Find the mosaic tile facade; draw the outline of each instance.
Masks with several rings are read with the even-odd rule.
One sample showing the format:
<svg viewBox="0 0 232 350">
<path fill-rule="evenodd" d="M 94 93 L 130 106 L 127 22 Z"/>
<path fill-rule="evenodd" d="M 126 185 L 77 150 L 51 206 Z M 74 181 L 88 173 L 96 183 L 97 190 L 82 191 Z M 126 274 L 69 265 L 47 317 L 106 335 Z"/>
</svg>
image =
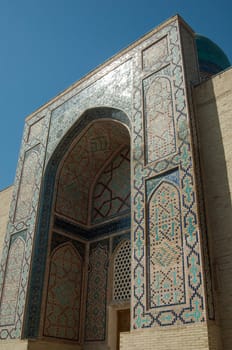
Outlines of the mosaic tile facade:
<svg viewBox="0 0 232 350">
<path fill-rule="evenodd" d="M 42 118 L 34 123 L 35 124 L 30 125 L 29 133 L 28 136 L 28 140 L 29 142 L 33 140 L 34 139 L 40 140 L 41 132 L 42 134 L 43 130 L 44 117 L 42 117 Z"/>
<path fill-rule="evenodd" d="M 133 76 L 132 71 L 132 59 L 131 54 L 128 53 L 122 58 L 109 65 L 107 65 L 99 72 L 98 72 L 68 93 L 53 105 L 53 109 L 51 115 L 51 119 L 49 137 L 49 141 L 47 150 L 46 161 L 48 161 L 62 138 L 66 133 L 75 123 L 86 110 L 102 106 L 114 108 L 125 113 L 125 114 L 130 115 L 131 111 L 131 105 L 130 100 L 132 92 L 132 80 Z M 117 119 L 117 113 L 115 109 L 114 115 L 114 119 Z M 105 118 L 110 118 L 111 112 L 108 116 L 106 112 Z M 102 113 L 99 113 L 99 118 L 102 118 Z"/>
<path fill-rule="evenodd" d="M 86 317 L 85 326 L 85 341 L 104 341 L 106 333 L 106 314 L 107 292 L 108 264 L 109 257 L 108 246 L 108 242 L 106 241 L 105 241 L 90 245 L 89 264 L 88 280 L 87 299 Z"/>
<path fill-rule="evenodd" d="M 103 221 L 108 218 L 125 213 L 126 212 L 130 211 L 130 147 L 125 147 L 116 155 L 108 166 L 104 169 L 96 183 L 93 194 L 93 203 L 92 224 L 97 223 Z"/>
<path fill-rule="evenodd" d="M 182 38 L 180 28 L 185 25 L 177 16 L 170 20 L 101 67 L 35 113 L 26 122 L 17 172 L 8 228 L 2 257 L 0 281 L 1 286 L 10 265 L 8 257 L 12 236 L 26 230 L 25 253 L 22 263 L 22 271 L 18 292 L 18 301 L 15 307 L 15 320 L 13 325 L 0 324 L 0 339 L 38 337 L 40 333 L 40 319 L 46 262 L 50 252 L 49 242 L 51 229 L 50 219 L 54 203 L 58 213 L 83 224 L 91 226 L 92 213 L 86 210 L 89 203 L 89 185 L 99 178 L 102 164 L 97 155 L 105 154 L 109 164 L 122 146 L 129 146 L 127 128 L 130 129 L 131 143 L 131 219 L 124 216 L 120 222 L 111 222 L 111 233 L 120 228 L 128 230 L 131 221 L 132 268 L 131 283 L 132 329 L 158 327 L 201 322 L 206 321 L 206 309 L 200 227 L 197 210 L 196 186 L 190 123 L 191 100 L 188 91 L 189 80 L 197 81 L 199 75 L 196 60 L 192 64 L 191 69 L 187 64 L 183 55 Z M 108 242 L 90 243 L 87 314 L 85 329 L 85 341 L 105 340 L 106 320 L 106 293 L 109 253 Z M 158 269 L 155 264 L 147 264 L 150 260 L 147 238 L 151 239 L 151 257 L 156 259 L 159 249 L 155 234 L 157 230 L 162 237 L 162 243 L 174 247 L 172 258 L 174 263 L 169 297 L 165 292 L 166 279 L 162 281 L 162 300 L 158 303 L 156 287 Z M 191 45 L 193 34 L 187 27 L 183 45 Z M 87 240 L 91 240 L 91 232 L 82 227 L 79 232 Z M 55 225 L 58 220 L 66 228 L 76 229 L 75 225 L 55 218 Z M 184 287 L 174 288 L 176 272 L 178 285 L 183 275 Z M 101 120 L 103 127 L 95 133 L 94 122 Z M 169 221 L 166 227 L 161 208 L 161 203 Z M 112 249 L 117 249 L 118 237 L 111 240 Z M 105 235 L 103 226 L 95 228 L 99 235 Z M 111 145 L 116 145 L 113 151 L 106 146 L 112 134 Z M 81 209 L 73 199 L 74 195 L 83 204 Z M 151 223 L 146 216 L 151 209 L 153 218 Z M 78 174 L 77 164 L 83 163 L 82 172 Z M 176 232 L 177 222 L 181 222 L 182 231 Z M 47 323 L 48 334 L 56 333 Z M 56 203 L 52 201 L 58 187 L 58 195 Z M 59 183 L 54 180 L 60 170 Z M 67 153 L 71 146 L 76 152 Z M 150 194 L 152 206 L 146 199 Z M 162 192 L 166 197 L 162 205 Z M 174 228 L 173 235 L 166 233 Z M 156 218 L 157 206 L 160 212 Z M 166 267 L 160 270 L 164 275 Z M 98 208 L 105 200 L 101 200 Z M 38 122 L 38 128 L 33 125 Z"/>
<path fill-rule="evenodd" d="M 122 234 L 116 235 L 118 236 L 113 236 L 112 239 L 112 252 L 113 254 L 118 247 L 121 242 L 125 240 L 130 241 L 131 241 L 131 234 L 130 230 L 128 231 L 127 231 Z M 130 229 L 130 226 L 127 228 Z"/>
<path fill-rule="evenodd" d="M 40 217 L 37 228 L 35 239 L 37 248 L 34 253 L 32 265 L 31 283 L 29 293 L 27 311 L 24 332 L 24 336 L 31 337 L 37 337 L 39 332 L 41 306 L 42 304 L 42 291 L 41 286 L 44 282 L 45 270 L 47 256 L 49 233 L 50 219 L 51 215 L 53 194 L 55 184 L 55 180 L 60 160 L 64 158 L 70 147 L 76 140 L 77 135 L 83 131 L 89 124 L 97 119 L 101 120 L 109 118 L 114 119 L 129 126 L 130 122 L 127 116 L 122 112 L 115 109 L 105 107 L 87 110 L 83 115 L 80 122 L 76 123 L 59 145 L 55 151 L 47 167 L 44 177 L 44 181 L 42 189 L 40 208 Z M 72 223 L 56 218 L 55 221 L 55 227 L 58 229 L 63 229 L 89 239 L 96 238 L 96 236 L 105 236 L 107 232 L 117 232 L 130 228 L 130 217 L 124 217 L 119 220 L 113 221 L 109 225 L 108 223 L 95 228 L 92 230 L 82 227 L 77 227 Z"/>
<path fill-rule="evenodd" d="M 46 307 L 46 311 L 44 329 L 44 336 L 73 340 L 79 340 L 79 328 L 81 303 L 82 283 L 82 259 L 71 243 L 67 243 L 62 246 L 57 248 L 53 253 L 51 257 L 49 277 L 48 291 Z"/>
<path fill-rule="evenodd" d="M 19 237 L 13 241 L 10 248 L 9 253 L 8 259 L 9 263 L 8 263 L 6 272 L 2 294 L 1 302 L 0 315 L 0 326 L 10 325 L 14 324 L 15 320 L 18 300 L 18 296 L 21 279 L 23 259 L 24 259 L 25 245 L 24 240 L 20 237 Z"/>
<path fill-rule="evenodd" d="M 153 192 L 149 200 L 148 223 L 149 277 L 149 308 L 153 308 L 184 303 L 185 299 L 185 285 L 183 259 L 183 250 L 180 202 L 180 197 L 178 189 L 171 183 L 163 181 Z"/>
<path fill-rule="evenodd" d="M 146 126 L 147 162 L 149 163 L 174 153 L 176 149 L 175 140 L 174 115 L 173 110 L 173 104 L 171 82 L 169 78 L 160 76 L 157 76 L 155 75 L 145 79 L 143 82 L 144 96 L 144 114 L 146 122 Z M 160 71 L 159 74 L 163 74 Z"/>
<path fill-rule="evenodd" d="M 33 191 L 35 184 L 35 178 L 37 170 L 38 163 L 38 159 L 39 145 L 31 150 L 27 151 L 25 154 L 25 158 L 22 173 L 22 178 L 19 189 L 18 198 L 17 208 L 15 214 L 15 221 L 18 221 L 22 219 L 27 217 L 31 208 L 32 201 L 33 195 Z"/>
<path fill-rule="evenodd" d="M 169 55 L 168 48 L 168 43 L 167 36 L 165 36 L 144 50 L 143 51 L 142 55 L 143 67 L 144 70 L 151 70 L 149 69 L 157 70 L 160 66 L 162 61 L 162 66 L 164 61 L 165 63 L 166 59 L 168 63 L 168 53 Z"/>
<path fill-rule="evenodd" d="M 18 299 L 15 314 L 15 320 L 13 325 L 0 325 L 0 339 L 13 339 L 21 337 L 23 321 L 23 317 L 25 314 L 25 302 L 28 290 L 28 278 L 30 269 L 32 249 L 37 211 L 39 202 L 39 197 L 42 173 L 43 169 L 49 124 L 48 111 L 43 111 L 42 116 L 39 112 L 30 121 L 26 121 L 16 174 L 13 195 L 9 215 L 9 220 L 5 237 L 0 268 L 0 290 L 3 286 L 4 278 L 8 263 L 8 256 L 10 247 L 15 237 L 21 237 L 25 243 L 25 251 L 22 266 L 22 272 L 18 292 Z M 23 183 L 27 189 L 27 181 L 31 185 L 31 174 L 34 178 L 33 193 L 24 192 L 27 198 L 31 198 L 30 209 L 25 205 L 23 212 L 19 207 L 20 202 L 18 196 L 20 193 L 22 203 L 25 202 L 22 187 Z M 36 124 L 44 116 L 44 120 L 42 128 L 43 130 L 40 135 L 40 140 L 33 136 L 29 137 L 29 131 L 32 124 Z M 38 155 L 36 163 L 37 171 L 31 168 L 29 159 L 26 168 L 24 162 L 34 152 Z M 20 213 L 16 221 L 16 212 Z M 33 159 L 35 158 L 33 154 Z"/>
<path fill-rule="evenodd" d="M 134 259 L 132 284 L 134 288 L 132 304 L 134 305 L 133 316 L 133 328 L 150 327 L 154 325 L 163 326 L 178 324 L 185 324 L 205 321 L 205 311 L 202 266 L 200 244 L 199 227 L 194 179 L 193 164 L 187 104 L 187 99 L 180 40 L 179 27 L 174 24 L 158 32 L 157 37 L 168 35 L 169 58 L 164 62 L 160 62 L 160 67 L 165 67 L 155 73 L 158 77 L 161 71 L 161 77 L 171 75 L 173 90 L 172 95 L 174 112 L 175 136 L 177 140 L 176 154 L 166 156 L 164 160 L 155 161 L 148 166 L 144 166 L 143 140 L 141 131 L 144 127 L 143 118 L 143 99 L 141 95 L 141 82 L 143 74 L 139 59 L 135 68 L 140 72 L 134 82 L 134 121 L 134 134 L 133 143 L 135 148 L 134 157 L 134 167 L 135 189 L 133 199 L 133 216 L 134 248 L 133 253 Z M 183 259 L 188 283 L 183 296 L 183 288 L 181 288 L 181 296 L 178 302 L 185 303 L 173 306 L 171 298 L 164 311 L 162 307 L 153 308 L 148 306 L 153 306 L 149 299 L 149 291 L 146 287 L 147 282 L 145 264 L 149 251 L 146 246 L 145 214 L 147 209 L 144 193 L 144 181 L 167 171 L 171 171 L 177 167 L 179 168 L 180 176 L 180 205 L 182 209 L 181 217 L 184 241 Z M 195 65 L 195 78 L 198 74 L 197 68 Z M 188 32 L 189 38 L 192 35 Z M 154 74 L 151 70 L 149 74 Z M 181 251 L 180 246 L 179 255 Z"/>
</svg>

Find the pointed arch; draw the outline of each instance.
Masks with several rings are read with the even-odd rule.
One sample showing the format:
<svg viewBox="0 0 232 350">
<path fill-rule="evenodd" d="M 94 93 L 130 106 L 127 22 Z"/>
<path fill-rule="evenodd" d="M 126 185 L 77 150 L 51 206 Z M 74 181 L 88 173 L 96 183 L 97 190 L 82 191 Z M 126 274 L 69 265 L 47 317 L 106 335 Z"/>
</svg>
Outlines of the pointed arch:
<svg viewBox="0 0 232 350">
<path fill-rule="evenodd" d="M 54 223 L 51 220 L 51 215 L 54 203 L 54 194 L 56 190 L 56 175 L 63 158 L 73 143 L 90 124 L 96 121 L 108 120 L 117 122 L 124 126 L 127 130 L 131 130 L 131 122 L 129 117 L 121 110 L 109 107 L 97 107 L 86 110 L 76 121 L 66 134 L 61 138 L 59 143 L 54 150 L 49 149 L 49 153 L 47 155 L 46 164 L 40 197 L 38 220 L 37 222 L 34 252 L 32 263 L 32 271 L 30 283 L 31 288 L 29 292 L 26 313 L 26 317 L 23 337 L 37 337 L 40 332 L 40 324 L 42 297 L 42 288 L 44 281 L 46 261 L 48 253 L 49 232 L 51 232 L 51 225 Z"/>
<path fill-rule="evenodd" d="M 148 256 L 150 293 L 149 298 L 149 304 L 150 308 L 179 304 L 185 302 L 184 266 L 183 259 L 183 245 L 180 206 L 180 196 L 178 188 L 172 183 L 167 181 L 162 181 L 150 196 L 148 214 Z"/>
<path fill-rule="evenodd" d="M 80 313 L 81 305 L 82 281 L 82 266 L 83 262 L 81 257 L 72 244 L 69 242 L 57 247 L 51 255 L 49 277 L 48 289 L 44 327 L 44 335 L 50 337 L 60 338 L 72 340 L 79 340 L 79 334 Z"/>
</svg>

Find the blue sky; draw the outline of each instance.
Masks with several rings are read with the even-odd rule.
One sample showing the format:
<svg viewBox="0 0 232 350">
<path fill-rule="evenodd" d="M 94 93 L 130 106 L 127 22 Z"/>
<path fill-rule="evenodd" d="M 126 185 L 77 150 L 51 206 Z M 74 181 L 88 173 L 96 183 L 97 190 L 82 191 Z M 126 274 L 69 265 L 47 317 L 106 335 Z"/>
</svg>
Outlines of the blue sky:
<svg viewBox="0 0 232 350">
<path fill-rule="evenodd" d="M 100 64 L 173 15 L 179 13 L 196 32 L 206 35 L 218 44 L 226 53 L 232 63 L 232 46 L 230 37 L 232 32 L 232 2 L 228 0 L 194 0 L 152 0 L 84 0 L 0 0 L 0 41 L 1 45 L 0 62 L 0 104 L 1 108 L 0 127 L 0 190 L 13 183 L 24 124 L 24 118 L 35 110 Z"/>
</svg>

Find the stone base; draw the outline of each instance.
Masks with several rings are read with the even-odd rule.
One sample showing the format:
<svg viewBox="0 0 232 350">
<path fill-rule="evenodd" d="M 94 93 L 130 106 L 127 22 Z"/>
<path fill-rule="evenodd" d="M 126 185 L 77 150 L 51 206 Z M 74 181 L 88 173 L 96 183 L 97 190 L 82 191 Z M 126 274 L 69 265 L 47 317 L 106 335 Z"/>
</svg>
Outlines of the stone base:
<svg viewBox="0 0 232 350">
<path fill-rule="evenodd" d="M 9 341 L 0 341 L 0 350 L 80 350 L 83 348 L 82 347 L 76 344 L 70 344 L 62 342 L 55 342 L 51 341 L 51 342 L 47 341 L 37 340 L 13 340 Z"/>
<path fill-rule="evenodd" d="M 8 340 L 10 341 L 1 340 L 0 343 L 0 350 L 27 350 L 28 348 L 28 341 L 26 340 Z"/>
<path fill-rule="evenodd" d="M 177 350 L 221 350 L 220 339 L 217 341 L 212 339 L 212 332 L 209 342 L 209 332 L 206 323 L 200 323 L 196 325 L 162 327 L 149 329 L 141 329 L 126 333 L 122 333 L 120 337 L 120 350 L 152 350 L 156 349 L 163 350 L 170 350 L 168 349 Z M 215 332 L 214 338 L 219 337 L 219 332 Z"/>
<path fill-rule="evenodd" d="M 222 350 L 219 327 L 213 322 L 208 322 L 208 327 L 206 323 L 201 323 L 193 325 L 179 326 L 171 326 L 137 330 L 126 333 L 121 333 L 120 338 L 120 350 L 170 350 Z M 28 340 L 13 340 L 9 341 L 0 341 L 0 350 L 108 350 L 112 350 L 112 346 L 107 346 L 106 344 L 94 343 L 79 345 L 75 343 L 70 343 L 62 341 L 29 340 Z"/>
<path fill-rule="evenodd" d="M 97 343 L 89 344 L 79 345 L 75 343 L 69 343 L 62 341 L 57 341 L 59 342 L 54 341 L 36 340 L 21 340 L 17 339 L 19 340 L 0 341 L 0 350 L 109 350 L 109 347 L 105 344 L 101 344 Z"/>
</svg>

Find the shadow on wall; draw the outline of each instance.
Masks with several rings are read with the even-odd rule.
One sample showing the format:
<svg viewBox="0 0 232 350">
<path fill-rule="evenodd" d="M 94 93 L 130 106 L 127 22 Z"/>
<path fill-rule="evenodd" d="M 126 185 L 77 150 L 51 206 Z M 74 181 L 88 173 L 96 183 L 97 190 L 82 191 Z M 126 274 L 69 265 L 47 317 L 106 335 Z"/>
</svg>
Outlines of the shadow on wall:
<svg viewBox="0 0 232 350">
<path fill-rule="evenodd" d="M 230 84 L 232 76 L 232 69 L 217 75 L 194 88 L 194 95 L 198 141 L 200 164 L 200 168 L 202 180 L 206 217 L 206 221 L 210 251 L 211 265 L 213 272 L 215 301 L 216 321 L 219 320 L 223 345 L 223 350 L 230 350 L 232 346 L 232 296 L 231 292 L 232 288 L 232 227 L 231 194 L 232 178 L 231 174 L 232 164 L 231 151 L 232 143 L 231 130 L 232 126 L 231 111 L 232 89 Z"/>
</svg>

